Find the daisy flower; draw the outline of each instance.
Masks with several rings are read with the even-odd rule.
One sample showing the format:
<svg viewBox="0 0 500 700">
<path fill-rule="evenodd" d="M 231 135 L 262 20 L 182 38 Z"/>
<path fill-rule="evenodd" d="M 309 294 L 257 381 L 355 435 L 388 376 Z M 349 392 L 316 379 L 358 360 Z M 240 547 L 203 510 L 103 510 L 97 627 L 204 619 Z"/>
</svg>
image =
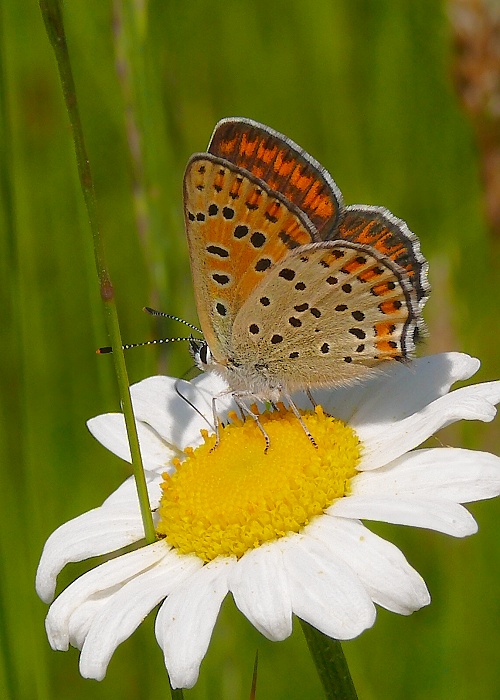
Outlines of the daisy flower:
<svg viewBox="0 0 500 700">
<path fill-rule="evenodd" d="M 158 540 L 116 557 L 80 576 L 52 602 L 45 623 L 51 647 L 67 651 L 69 644 L 81 649 L 80 670 L 84 677 L 102 679 L 115 648 L 128 638 L 154 606 L 160 605 L 156 620 L 156 632 L 173 688 L 194 686 L 222 603 L 230 591 L 239 610 L 270 640 L 283 640 L 292 633 L 292 613 L 338 641 L 353 638 L 374 624 L 377 605 L 405 616 L 431 602 L 425 582 L 395 546 L 369 531 L 360 520 L 367 519 L 431 529 L 460 538 L 475 533 L 478 524 L 461 504 L 494 497 L 500 493 L 500 458 L 484 452 L 447 447 L 416 448 L 439 429 L 460 419 L 492 421 L 500 394 L 500 382 L 471 385 L 449 392 L 455 381 L 468 379 L 479 369 L 479 361 L 463 354 L 448 353 L 416 360 L 408 366 L 398 364 L 370 382 L 343 389 L 315 392 L 316 408 L 306 397 L 294 396 L 318 448 L 314 447 L 294 415 L 283 407 L 260 414 L 260 421 L 271 441 L 266 455 L 262 432 L 254 420 L 237 418 L 230 396 L 216 400 L 223 426 L 216 449 L 211 402 L 225 388 L 215 376 L 206 374 L 187 382 L 163 376 L 151 377 L 130 387 Z M 107 554 L 139 541 L 144 537 L 134 482 L 129 478 L 100 506 L 62 525 L 48 538 L 37 573 L 37 594 L 48 603 L 54 598 L 57 575 L 67 563 Z M 123 417 L 118 413 L 97 416 L 87 423 L 92 434 L 108 449 L 127 461 L 130 457 Z"/>
</svg>

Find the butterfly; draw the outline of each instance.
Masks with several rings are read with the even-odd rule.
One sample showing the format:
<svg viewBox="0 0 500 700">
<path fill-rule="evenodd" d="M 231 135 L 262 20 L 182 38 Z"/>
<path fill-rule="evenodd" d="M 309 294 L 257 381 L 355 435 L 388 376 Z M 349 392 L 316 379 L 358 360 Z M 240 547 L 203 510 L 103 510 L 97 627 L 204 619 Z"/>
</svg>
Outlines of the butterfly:
<svg viewBox="0 0 500 700">
<path fill-rule="evenodd" d="M 326 169 L 289 138 L 251 119 L 229 118 L 218 121 L 206 152 L 191 156 L 184 175 L 184 214 L 196 303 L 204 340 L 191 340 L 191 349 L 198 368 L 221 375 L 240 406 L 242 396 L 272 402 L 285 399 L 299 417 L 290 396 L 294 391 L 345 385 L 368 378 L 390 361 L 405 361 L 413 356 L 417 339 L 426 331 L 421 312 L 431 290 L 427 280 L 428 264 L 420 250 L 419 241 L 404 222 L 382 207 L 360 205 L 344 206 L 340 190 Z"/>
</svg>

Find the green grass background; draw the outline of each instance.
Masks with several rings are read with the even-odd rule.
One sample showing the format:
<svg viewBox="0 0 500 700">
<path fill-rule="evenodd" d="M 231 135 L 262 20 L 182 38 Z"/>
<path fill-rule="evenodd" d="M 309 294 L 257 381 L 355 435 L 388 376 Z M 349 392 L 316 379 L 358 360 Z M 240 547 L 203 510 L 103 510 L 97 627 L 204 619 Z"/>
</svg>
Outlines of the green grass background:
<svg viewBox="0 0 500 700">
<path fill-rule="evenodd" d="M 116 51 L 121 41 L 111 1 L 66 2 L 66 30 L 98 200 L 98 207 L 125 342 L 183 333 L 168 322 L 158 324 L 140 312 L 146 303 L 196 322 L 182 214 L 181 185 L 184 166 L 191 153 L 204 150 L 216 121 L 223 116 L 248 116 L 288 134 L 330 169 L 349 203 L 383 204 L 410 223 L 430 261 L 433 293 L 425 311 L 431 335 L 423 351 L 462 350 L 482 357 L 481 381 L 499 377 L 498 248 L 483 221 L 478 161 L 472 129 L 460 110 L 450 81 L 452 53 L 445 5 L 435 0 L 317 0 L 312 2 L 256 0 L 151 0 L 135 37 L 128 3 L 122 4 L 125 51 L 130 60 L 132 92 L 141 136 L 144 194 L 135 201 L 148 216 L 150 227 L 139 235 L 134 218 L 134 172 L 126 129 L 127 101 L 116 68 Z M 130 469 L 89 437 L 84 420 L 119 407 L 110 357 L 95 356 L 95 348 L 107 343 L 87 219 L 78 182 L 72 141 L 53 55 L 36 1 L 3 0 L 0 6 L 1 363 L 0 484 L 3 505 L 0 532 L 0 695 L 3 699 L 169 698 L 162 658 L 153 635 L 153 616 L 115 653 L 104 682 L 84 681 L 78 674 L 78 652 L 56 653 L 49 648 L 42 625 L 47 608 L 35 597 L 33 578 L 44 541 L 59 524 L 98 505 L 128 474 Z M 479 534 L 462 542 L 431 532 L 377 525 L 375 529 L 400 546 L 426 580 L 434 600 L 430 607 L 406 619 L 382 610 L 374 627 L 344 647 L 361 700 L 409 698 L 435 700 L 499 697 L 500 675 L 498 501 L 471 506 L 480 526 Z M 195 700 L 249 698 L 254 652 L 259 649 L 258 700 L 323 697 L 299 626 L 288 641 L 272 644 L 259 635 L 227 599 L 220 616 L 196 687 L 184 695 Z M 126 356 L 132 382 L 159 371 L 180 375 L 191 366 L 185 346 L 161 352 L 154 349 L 134 350 Z M 441 438 L 451 444 L 500 451 L 497 425 L 454 427 Z M 85 568 L 75 564 L 61 574 L 59 591 Z"/>
</svg>

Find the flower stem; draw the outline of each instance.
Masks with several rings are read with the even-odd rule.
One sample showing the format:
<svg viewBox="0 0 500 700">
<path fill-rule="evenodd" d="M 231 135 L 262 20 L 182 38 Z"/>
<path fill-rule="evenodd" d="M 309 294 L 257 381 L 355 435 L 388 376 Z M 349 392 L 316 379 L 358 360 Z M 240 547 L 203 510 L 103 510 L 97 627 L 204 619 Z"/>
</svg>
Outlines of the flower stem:
<svg viewBox="0 0 500 700">
<path fill-rule="evenodd" d="M 169 676 L 167 672 L 167 677 L 168 679 L 171 696 L 171 700 L 183 700 L 184 696 L 183 693 L 183 689 L 181 688 L 176 689 L 172 688 Z"/>
<path fill-rule="evenodd" d="M 54 51 L 73 138 L 79 177 L 92 233 L 96 268 L 99 281 L 101 297 L 104 305 L 106 325 L 111 342 L 118 386 L 128 434 L 134 472 L 147 543 L 155 542 L 156 537 L 151 512 L 130 395 L 128 377 L 123 352 L 113 287 L 106 263 L 104 245 L 98 222 L 95 191 L 80 118 L 76 92 L 66 40 L 63 18 L 59 0 L 38 0 L 49 40 Z"/>
<path fill-rule="evenodd" d="M 304 621 L 300 621 L 305 637 L 325 692 L 325 697 L 329 700 L 357 700 L 357 695 L 340 642 L 329 637 Z"/>
</svg>

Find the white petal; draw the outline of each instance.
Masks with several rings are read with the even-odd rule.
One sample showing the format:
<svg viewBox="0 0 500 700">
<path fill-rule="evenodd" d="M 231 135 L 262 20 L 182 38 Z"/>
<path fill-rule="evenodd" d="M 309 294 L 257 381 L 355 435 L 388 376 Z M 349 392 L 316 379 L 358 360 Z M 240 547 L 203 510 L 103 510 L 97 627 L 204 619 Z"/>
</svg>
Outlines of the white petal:
<svg viewBox="0 0 500 700">
<path fill-rule="evenodd" d="M 142 573 L 123 585 L 111 598 L 107 605 L 99 613 L 95 615 L 84 642 L 80 659 L 80 671 L 83 677 L 100 680 L 104 678 L 109 662 L 116 648 L 131 635 L 152 609 L 166 597 L 172 589 L 180 585 L 202 566 L 202 561 L 194 556 L 181 556 L 170 550 L 169 555 L 150 569 Z"/>
<path fill-rule="evenodd" d="M 100 594 L 96 597 L 86 599 L 76 608 L 70 616 L 64 629 L 64 640 L 67 647 L 55 646 L 61 642 L 63 637 L 58 637 L 54 629 L 54 623 L 53 619 L 47 618 L 46 623 L 46 630 L 49 641 L 54 649 L 63 650 L 67 650 L 68 644 L 73 647 L 81 650 L 93 620 L 99 613 L 109 602 L 113 595 L 119 588 L 119 584 L 116 587 L 107 589 L 105 593 Z"/>
<path fill-rule="evenodd" d="M 489 453 L 456 448 L 433 448 L 416 450 L 376 470 L 364 472 L 351 480 L 352 494 L 361 496 L 380 495 L 390 495 L 407 498 L 440 499 L 463 503 L 492 498 L 500 494 L 500 458 Z"/>
<path fill-rule="evenodd" d="M 103 503 L 103 507 L 111 506 L 115 507 L 120 506 L 126 509 L 130 508 L 139 510 L 138 495 L 135 479 L 132 475 L 116 489 Z M 153 471 L 145 471 L 145 477 L 151 511 L 158 507 L 162 493 L 160 486 L 163 480 L 161 475 Z"/>
<path fill-rule="evenodd" d="M 234 400 L 234 393 L 219 375 L 215 372 L 206 372 L 194 378 L 190 383 L 192 392 L 191 399 L 203 413 L 207 421 L 210 425 L 210 429 L 214 431 L 213 406 L 213 399 L 215 399 L 215 412 L 218 419 L 224 423 L 228 421 L 228 413 L 232 411 L 238 412 L 238 408 Z M 265 402 L 261 402 L 253 397 L 250 403 L 256 401 L 264 409 Z M 205 410 L 202 409 L 202 400 L 205 404 Z M 306 407 L 311 408 L 310 400 Z"/>
<path fill-rule="evenodd" d="M 90 557 L 109 553 L 144 538 L 144 529 L 137 504 L 126 508 L 121 505 L 115 507 L 111 506 L 97 508 L 87 512 L 63 524 L 49 537 L 45 545 L 37 571 L 36 582 L 36 589 L 39 596 L 45 602 L 50 602 L 54 594 L 57 576 L 66 563 L 81 561 Z"/>
<path fill-rule="evenodd" d="M 335 560 L 330 552 L 323 544 L 312 538 L 302 535 L 295 535 L 278 541 L 283 550 L 285 569 L 287 573 L 293 612 L 330 637 L 341 640 L 354 638 L 373 625 L 376 615 L 375 607 L 360 582 L 351 569 L 341 561 Z"/>
<path fill-rule="evenodd" d="M 200 406 L 200 400 L 203 400 L 207 408 L 205 415 L 213 427 L 212 399 L 216 398 L 215 406 L 217 414 L 222 420 L 226 419 L 228 411 L 233 411 L 238 409 L 234 401 L 233 393 L 223 379 L 214 372 L 206 372 L 194 378 L 191 382 L 192 389 L 196 392 L 197 400 L 196 406 Z"/>
<path fill-rule="evenodd" d="M 201 568 L 181 586 L 174 590 L 161 607 L 157 617 L 155 626 L 157 639 L 164 653 L 165 662 L 173 688 L 190 688 L 195 684 L 198 677 L 200 664 L 206 654 L 212 633 L 222 602 L 228 591 L 228 577 L 236 564 L 236 559 L 223 558 L 214 560 Z"/>
<path fill-rule="evenodd" d="M 226 382 L 215 372 L 204 372 L 192 379 L 190 383 L 194 386 L 204 395 L 207 406 L 211 409 L 211 398 L 218 395 L 227 394 L 229 388 Z M 233 408 L 235 407 L 234 400 L 233 402 Z"/>
<path fill-rule="evenodd" d="M 189 382 L 166 376 L 152 376 L 130 387 L 134 413 L 139 421 L 143 421 L 153 428 L 156 432 L 166 443 L 181 449 L 200 440 L 200 428 L 207 428 L 207 424 L 193 408 L 191 395 L 193 391 Z"/>
<path fill-rule="evenodd" d="M 153 566 L 169 555 L 168 546 L 163 542 L 158 542 L 117 557 L 91 570 L 80 577 L 61 593 L 51 606 L 46 619 L 47 634 L 52 648 L 60 650 L 67 650 L 71 636 L 78 636 L 78 632 L 74 631 L 70 634 L 70 622 L 72 615 L 88 601 L 104 599 L 114 594 L 118 587 L 143 571 Z M 92 605 L 87 618 L 97 609 Z"/>
<path fill-rule="evenodd" d="M 424 580 L 409 564 L 399 549 L 392 544 L 374 534 L 358 521 L 332 517 L 325 515 L 318 518 L 306 528 L 307 535 L 318 539 L 328 547 L 334 556 L 347 564 L 356 574 L 374 602 L 396 613 L 407 615 L 430 603 L 430 597 Z"/>
<path fill-rule="evenodd" d="M 110 413 L 97 416 L 87 421 L 87 426 L 91 434 L 107 449 L 122 459 L 130 463 L 131 457 L 124 417 L 122 413 Z M 170 464 L 173 457 L 178 455 L 178 451 L 173 450 L 153 429 L 144 423 L 136 421 L 139 442 L 144 468 L 150 470 L 165 471 Z"/>
<path fill-rule="evenodd" d="M 405 499 L 401 498 L 396 499 L 392 496 L 361 496 L 353 495 L 338 500 L 327 510 L 328 514 L 339 517 L 373 520 L 396 524 L 406 525 L 434 530 L 457 537 L 463 537 L 473 534 L 477 531 L 477 524 L 471 514 L 461 505 L 442 500 Z"/>
<path fill-rule="evenodd" d="M 480 361 L 462 353 L 445 353 L 422 358 L 418 358 L 409 364 L 397 363 L 388 377 L 381 377 L 378 382 L 377 390 L 369 395 L 366 401 L 360 404 L 352 418 L 351 425 L 355 428 L 362 425 L 371 424 L 378 426 L 408 417 L 421 410 L 429 404 L 448 393 L 452 385 L 458 381 L 467 379 L 477 372 L 480 366 Z"/>
<path fill-rule="evenodd" d="M 44 547 L 36 575 L 36 590 L 42 600 L 49 603 L 53 598 L 58 574 L 67 563 L 81 561 L 90 557 L 110 553 L 144 538 L 144 531 L 139 506 L 136 486 L 134 478 L 130 477 L 114 492 L 108 497 L 102 506 L 87 512 L 63 524 L 50 535 Z M 152 472 L 145 472 L 151 509 L 157 508 L 161 494 L 160 485 L 162 478 Z"/>
<path fill-rule="evenodd" d="M 228 385 L 214 372 L 206 372 L 192 379 L 190 386 L 189 398 L 205 416 L 206 424 L 202 427 L 209 428 L 209 432 L 215 431 L 214 412 L 218 420 L 225 424 L 228 422 L 228 416 L 229 412 L 239 411 L 234 399 L 233 391 L 229 389 Z"/>
<path fill-rule="evenodd" d="M 462 353 L 444 353 L 416 359 L 409 364 L 391 363 L 371 380 L 355 385 L 339 389 L 313 392 L 317 402 L 322 404 L 330 414 L 349 422 L 355 428 L 366 424 L 382 425 L 404 418 L 422 409 L 428 404 L 448 392 L 450 388 L 456 381 L 468 379 L 477 371 L 480 365 L 479 360 Z"/>
<path fill-rule="evenodd" d="M 459 420 L 480 420 L 486 422 L 493 420 L 496 414 L 494 403 L 500 401 L 500 382 L 492 382 L 487 384 L 480 384 L 464 387 L 439 398 L 414 415 L 399 421 L 395 421 L 384 426 L 374 424 L 370 425 L 358 426 L 356 430 L 364 448 L 362 460 L 357 469 L 374 469 L 386 464 L 422 443 L 439 429 Z"/>
<path fill-rule="evenodd" d="M 284 571 L 282 551 L 273 543 L 268 545 L 263 545 L 246 553 L 239 561 L 229 577 L 229 589 L 232 593 L 237 607 L 262 634 L 272 641 L 280 641 L 288 637 L 292 631 L 292 609 L 286 576 Z"/>
</svg>

